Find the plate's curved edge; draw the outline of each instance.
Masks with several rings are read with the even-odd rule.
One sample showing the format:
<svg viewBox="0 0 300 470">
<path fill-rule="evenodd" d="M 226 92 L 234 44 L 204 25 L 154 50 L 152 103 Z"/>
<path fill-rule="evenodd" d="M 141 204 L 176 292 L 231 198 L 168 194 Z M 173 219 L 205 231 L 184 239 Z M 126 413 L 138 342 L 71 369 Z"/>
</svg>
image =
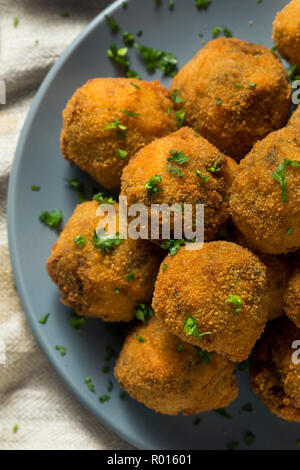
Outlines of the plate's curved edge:
<svg viewBox="0 0 300 470">
<path fill-rule="evenodd" d="M 51 364 L 60 377 L 77 399 L 95 415 L 95 411 L 91 402 L 86 399 L 86 395 L 75 388 L 73 383 L 65 373 L 57 357 L 44 340 L 43 336 L 39 330 L 37 322 L 35 322 L 30 314 L 29 300 L 26 294 L 21 277 L 19 277 L 20 267 L 17 259 L 15 256 L 15 228 L 14 209 L 16 202 L 14 189 L 17 179 L 17 169 L 20 162 L 24 144 L 25 143 L 34 117 L 41 100 L 61 66 L 68 58 L 76 48 L 99 24 L 105 20 L 105 16 L 113 12 L 122 5 L 123 0 L 116 0 L 114 3 L 106 8 L 95 17 L 74 40 L 71 44 L 59 58 L 47 74 L 39 88 L 29 111 L 22 129 L 16 149 L 10 173 L 8 191 L 7 212 L 8 237 L 10 257 L 18 293 L 23 307 L 32 330 L 40 346 Z M 117 425 L 108 421 L 99 408 L 99 411 L 96 415 L 105 426 L 117 434 L 123 439 L 139 449 L 145 449 L 145 447 L 139 440 L 131 439 L 124 433 L 118 429 Z"/>
</svg>

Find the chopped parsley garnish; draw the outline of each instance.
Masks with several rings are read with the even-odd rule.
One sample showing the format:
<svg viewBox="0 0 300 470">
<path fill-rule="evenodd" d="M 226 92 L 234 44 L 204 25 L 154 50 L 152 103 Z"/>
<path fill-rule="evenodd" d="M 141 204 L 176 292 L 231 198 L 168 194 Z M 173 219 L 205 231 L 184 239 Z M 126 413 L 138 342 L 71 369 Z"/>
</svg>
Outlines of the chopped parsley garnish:
<svg viewBox="0 0 300 470">
<path fill-rule="evenodd" d="M 89 376 L 85 378 L 85 382 L 88 388 L 91 392 L 95 392 L 95 388 L 92 382 L 91 377 L 90 378 Z"/>
<path fill-rule="evenodd" d="M 108 253 L 109 253 L 112 248 L 121 244 L 124 238 L 120 238 L 120 234 L 117 232 L 117 233 L 113 235 L 107 235 L 103 228 L 100 233 L 98 237 L 98 235 L 96 231 L 94 231 L 94 235 L 92 239 L 94 245 L 99 251 L 104 250 Z"/>
<path fill-rule="evenodd" d="M 106 367 L 105 365 L 102 369 L 102 373 L 106 373 L 105 374 L 109 372 L 110 371 L 110 367 L 106 365 Z"/>
<path fill-rule="evenodd" d="M 177 344 L 176 347 L 176 351 L 178 352 L 182 352 L 184 348 L 182 344 Z"/>
<path fill-rule="evenodd" d="M 75 312 L 71 312 L 71 317 L 69 321 L 69 325 L 73 327 L 74 330 L 78 333 L 82 333 L 82 331 L 81 327 L 86 324 L 87 320 L 85 317 L 77 315 Z"/>
<path fill-rule="evenodd" d="M 278 50 L 278 46 L 276 45 L 275 45 L 269 50 L 272 50 L 270 51 L 274 53 Z"/>
<path fill-rule="evenodd" d="M 237 82 L 233 85 L 237 88 L 244 88 L 244 86 L 238 82 Z"/>
<path fill-rule="evenodd" d="M 169 76 L 174 77 L 177 72 L 177 66 L 178 62 L 176 57 L 174 54 L 165 52 L 161 50 L 152 48 L 136 43 L 135 42 L 135 46 L 139 52 L 145 60 L 146 67 L 149 72 L 154 72 L 158 69 L 162 70 L 165 76 Z"/>
<path fill-rule="evenodd" d="M 173 166 L 169 163 L 167 163 L 167 167 L 169 172 L 172 173 L 176 174 L 179 177 L 183 177 L 184 175 L 181 170 L 177 168 L 178 169 L 171 167 Z"/>
<path fill-rule="evenodd" d="M 168 4 L 168 8 L 171 12 L 174 8 L 174 0 L 169 0 Z"/>
<path fill-rule="evenodd" d="M 202 350 L 200 347 L 196 346 L 198 353 L 199 354 L 201 358 L 203 363 L 207 364 L 211 363 L 212 355 L 212 353 L 205 350 Z"/>
<path fill-rule="evenodd" d="M 233 32 L 229 29 L 227 27 L 219 26 L 215 26 L 212 31 L 212 37 L 215 38 L 219 36 L 219 35 L 223 33 L 225 37 L 231 37 L 233 36 Z"/>
<path fill-rule="evenodd" d="M 86 244 L 86 240 L 84 236 L 83 235 L 80 235 L 76 236 L 73 240 L 74 243 L 81 247 L 84 247 Z"/>
<path fill-rule="evenodd" d="M 66 18 L 70 17 L 70 13 L 67 11 L 62 11 L 61 13 L 60 11 L 60 16 L 64 18 Z"/>
<path fill-rule="evenodd" d="M 13 26 L 16 28 L 19 24 L 19 18 L 18 17 L 14 17 L 13 20 Z"/>
<path fill-rule="evenodd" d="M 221 166 L 220 168 L 219 163 L 223 160 L 223 156 L 219 157 L 221 158 L 218 158 L 208 170 L 209 171 L 212 173 L 215 173 L 220 171 L 221 170 Z"/>
<path fill-rule="evenodd" d="M 63 179 L 68 183 L 70 187 L 77 191 L 77 192 L 80 202 L 84 202 L 85 200 L 85 192 L 83 184 L 76 178 L 72 178 L 66 179 L 67 178 Z"/>
<path fill-rule="evenodd" d="M 111 397 L 107 395 L 103 395 L 99 397 L 100 404 L 101 403 L 103 403 L 110 400 Z"/>
<path fill-rule="evenodd" d="M 50 313 L 47 313 L 46 315 L 42 317 L 39 321 L 40 324 L 46 324 L 48 319 L 50 315 Z"/>
<path fill-rule="evenodd" d="M 183 126 L 185 118 L 185 110 L 183 109 L 179 110 L 178 109 L 175 113 L 175 118 L 177 122 L 177 125 L 179 128 Z"/>
<path fill-rule="evenodd" d="M 161 270 L 165 270 L 167 268 L 168 264 L 164 264 L 163 266 L 162 264 Z"/>
<path fill-rule="evenodd" d="M 289 67 L 289 78 L 292 83 L 295 80 L 299 79 L 299 76 L 297 74 L 297 66 L 298 65 L 294 64 Z"/>
<path fill-rule="evenodd" d="M 160 174 L 159 176 L 158 174 L 153 177 L 150 178 L 144 186 L 146 189 L 148 198 L 150 198 L 157 193 L 163 191 L 163 189 L 159 188 L 159 184 L 160 184 L 162 180 Z"/>
<path fill-rule="evenodd" d="M 216 102 L 216 106 L 220 106 L 222 102 L 222 99 L 221 98 L 217 98 Z"/>
<path fill-rule="evenodd" d="M 54 209 L 54 210 L 50 212 L 46 211 L 41 214 L 39 218 L 40 221 L 50 227 L 57 227 L 61 221 L 63 217 L 63 213 L 62 211 L 58 209 Z"/>
<path fill-rule="evenodd" d="M 99 192 L 93 196 L 93 200 L 97 201 L 100 204 L 114 204 L 116 201 L 111 197 L 105 197 L 103 193 Z"/>
<path fill-rule="evenodd" d="M 170 97 L 173 102 L 177 104 L 184 103 L 183 97 L 179 96 L 181 94 L 181 90 L 177 89 L 174 89 L 171 94 Z"/>
<path fill-rule="evenodd" d="M 255 84 L 257 83 L 249 82 L 248 81 L 248 86 L 255 88 L 256 88 L 257 85 Z"/>
<path fill-rule="evenodd" d="M 123 40 L 124 44 L 128 46 L 132 46 L 134 42 L 135 38 L 133 34 L 128 32 L 123 32 Z"/>
<path fill-rule="evenodd" d="M 113 33 L 117 33 L 120 29 L 120 27 L 116 22 L 112 16 L 106 15 L 105 17 L 107 21 L 108 25 L 110 29 Z"/>
<path fill-rule="evenodd" d="M 15 433 L 17 432 L 19 428 L 18 424 L 15 424 L 12 429 L 12 432 Z"/>
<path fill-rule="evenodd" d="M 227 449 L 230 450 L 234 450 L 241 445 L 240 444 L 238 441 L 233 441 L 235 442 L 231 442 L 227 444 Z"/>
<path fill-rule="evenodd" d="M 161 247 L 164 249 L 169 250 L 171 256 L 174 256 L 178 251 L 180 247 L 185 245 L 186 243 L 184 239 L 181 239 L 177 240 L 167 240 L 163 242 L 162 241 Z"/>
<path fill-rule="evenodd" d="M 245 436 L 245 443 L 248 445 L 250 445 L 255 441 L 256 437 L 252 432 L 247 432 Z"/>
<path fill-rule="evenodd" d="M 139 37 L 141 37 L 143 35 L 143 31 L 141 30 L 137 30 L 139 31 L 135 34 Z"/>
<path fill-rule="evenodd" d="M 123 391 L 123 392 L 120 393 L 120 399 L 123 400 L 127 399 L 128 398 L 128 394 L 127 393 Z"/>
<path fill-rule="evenodd" d="M 139 117 L 140 115 L 140 114 L 135 112 L 124 109 L 119 109 L 119 111 L 120 111 L 124 114 L 130 117 L 135 118 Z"/>
<path fill-rule="evenodd" d="M 32 185 L 31 188 L 32 191 L 40 191 L 41 187 L 40 189 L 40 186 Z"/>
<path fill-rule="evenodd" d="M 203 175 L 201 171 L 199 170 L 195 170 L 196 174 L 196 176 L 199 178 L 198 183 L 200 187 L 202 184 L 206 184 L 210 178 L 209 176 Z"/>
<path fill-rule="evenodd" d="M 180 165 L 181 165 L 186 162 L 190 160 L 189 159 L 183 152 L 175 150 L 170 150 L 170 155 L 167 160 L 170 162 L 174 162 L 173 161 Z"/>
<path fill-rule="evenodd" d="M 139 85 L 138 87 L 138 85 L 133 83 L 134 82 L 130 82 L 130 86 L 131 85 L 137 89 L 141 90 L 139 89 L 141 89 Z"/>
<path fill-rule="evenodd" d="M 286 173 L 287 168 L 290 164 L 291 168 L 300 167 L 300 161 L 296 160 L 284 159 L 279 165 L 276 170 L 273 174 L 272 177 L 280 184 L 282 192 L 282 198 L 283 202 L 287 203 L 288 201 L 287 197 L 286 196 L 286 182 L 287 184 Z"/>
<path fill-rule="evenodd" d="M 146 339 L 139 335 L 136 335 L 137 338 L 140 343 L 142 343 L 146 342 Z"/>
<path fill-rule="evenodd" d="M 196 7 L 200 9 L 200 8 L 204 8 L 208 7 L 211 2 L 211 0 L 195 0 L 195 3 Z"/>
<path fill-rule="evenodd" d="M 118 296 L 120 293 L 120 289 L 119 288 L 115 288 L 114 291 Z"/>
<path fill-rule="evenodd" d="M 118 160 L 123 160 L 128 156 L 128 152 L 125 150 L 118 149 L 117 152 L 117 156 Z"/>
<path fill-rule="evenodd" d="M 125 279 L 130 282 L 133 282 L 135 280 L 135 276 L 133 272 L 131 272 L 131 273 L 125 276 Z"/>
<path fill-rule="evenodd" d="M 128 3 L 129 2 L 125 1 L 123 2 L 122 3 L 122 8 L 125 9 L 128 7 Z"/>
<path fill-rule="evenodd" d="M 117 130 L 117 136 L 119 139 L 123 139 L 126 137 L 126 133 L 127 127 L 117 120 L 114 120 L 114 121 L 104 128 L 103 130 L 113 130 L 113 129 Z"/>
<path fill-rule="evenodd" d="M 251 403 L 246 403 L 246 404 L 242 406 L 241 410 L 247 412 L 253 412 L 253 407 Z"/>
<path fill-rule="evenodd" d="M 293 227 L 291 227 L 286 231 L 286 235 L 290 235 L 293 231 Z"/>
<path fill-rule="evenodd" d="M 138 78 L 139 79 L 140 77 L 136 72 L 130 69 L 130 63 L 128 57 L 128 47 L 118 48 L 113 43 L 107 51 L 107 54 L 109 58 L 116 62 L 118 64 L 124 67 L 124 70 L 126 77 Z"/>
<path fill-rule="evenodd" d="M 148 320 L 154 315 L 153 309 L 149 306 L 145 304 L 138 304 L 135 309 L 133 313 L 136 318 L 141 321 L 145 324 L 147 324 Z"/>
<path fill-rule="evenodd" d="M 61 356 L 65 356 L 67 352 L 67 349 L 64 347 L 57 345 L 55 348 L 56 350 L 60 352 Z"/>
<path fill-rule="evenodd" d="M 247 359 L 243 361 L 239 364 L 238 369 L 241 371 L 245 371 L 249 370 L 251 361 L 249 357 L 248 359 Z"/>
<path fill-rule="evenodd" d="M 243 301 L 241 297 L 237 295 L 230 294 L 226 300 L 225 299 L 225 303 L 232 303 L 236 308 L 234 309 L 234 313 L 237 314 L 242 310 L 242 307 Z"/>
<path fill-rule="evenodd" d="M 110 394 L 113 389 L 113 384 L 112 380 L 109 379 L 107 387 L 107 390 Z"/>
<path fill-rule="evenodd" d="M 183 325 L 183 329 L 186 335 L 189 336 L 193 336 L 199 340 L 202 336 L 212 334 L 212 332 L 204 332 L 200 333 L 198 328 L 198 324 L 197 321 L 194 316 L 190 315 L 187 315 L 184 321 Z"/>
<path fill-rule="evenodd" d="M 226 418 L 231 419 L 232 419 L 232 417 L 227 411 L 225 408 L 220 408 L 213 411 L 217 412 L 216 413 Z"/>
</svg>

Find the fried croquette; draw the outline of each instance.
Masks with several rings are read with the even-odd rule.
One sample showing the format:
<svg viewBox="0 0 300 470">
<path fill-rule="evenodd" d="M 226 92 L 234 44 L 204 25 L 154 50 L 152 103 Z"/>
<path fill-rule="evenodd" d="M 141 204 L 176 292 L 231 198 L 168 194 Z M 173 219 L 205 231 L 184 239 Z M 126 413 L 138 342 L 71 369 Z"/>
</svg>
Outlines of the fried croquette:
<svg viewBox="0 0 300 470">
<path fill-rule="evenodd" d="M 234 361 L 243 361 L 248 357 L 256 341 L 260 336 L 265 326 L 267 315 L 266 305 L 267 299 L 267 286 L 266 269 L 258 257 L 245 248 L 229 242 L 219 241 L 204 244 L 203 248 L 199 250 L 189 250 L 182 246 L 174 256 L 168 255 L 163 264 L 167 265 L 165 269 L 160 270 L 155 286 L 153 301 L 152 305 L 156 315 L 165 321 L 171 332 L 182 340 L 201 347 L 209 351 L 214 351 L 227 356 Z"/>
<path fill-rule="evenodd" d="M 156 140 L 138 152 L 124 169 L 122 179 L 121 195 L 127 197 L 128 205 L 140 203 L 147 205 L 150 219 L 152 204 L 167 204 L 171 206 L 175 204 L 192 204 L 195 218 L 196 204 L 205 204 L 204 223 L 205 239 L 209 241 L 214 239 L 221 225 L 225 223 L 229 217 L 228 193 L 234 177 L 237 171 L 237 164 L 231 159 L 224 156 L 211 144 L 204 138 L 197 136 L 191 128 L 185 127 L 165 137 Z M 149 182 L 154 181 L 155 177 L 159 181 L 152 192 L 149 188 Z"/>
<path fill-rule="evenodd" d="M 257 143 L 253 149 L 239 165 L 238 173 L 233 183 L 231 190 L 230 209 L 234 223 L 243 234 L 250 246 L 259 251 L 271 254 L 283 254 L 296 251 L 300 246 L 300 140 L 299 133 L 291 128 L 284 128 L 269 135 L 262 141 Z"/>
<path fill-rule="evenodd" d="M 173 104 L 168 90 L 157 81 L 148 82 L 135 79 L 119 78 L 99 78 L 90 80 L 75 92 L 63 112 L 63 127 L 61 135 L 61 147 L 63 156 L 68 160 L 87 172 L 101 185 L 112 190 L 119 190 L 122 170 L 132 156 L 140 149 L 155 139 L 168 134 L 175 130 L 177 126 Z"/>
<path fill-rule="evenodd" d="M 290 118 L 288 122 L 287 127 L 292 127 L 299 131 L 300 129 L 300 107 L 298 106 L 296 110 L 293 113 Z"/>
<path fill-rule="evenodd" d="M 159 248 L 147 241 L 143 240 L 120 239 L 117 233 L 113 235 L 107 232 L 99 233 L 97 229 L 102 218 L 97 215 L 98 202 L 90 201 L 77 206 L 73 215 L 66 225 L 52 249 L 52 253 L 47 262 L 47 270 L 53 281 L 57 284 L 61 294 L 61 299 L 64 304 L 74 309 L 77 314 L 89 317 L 99 317 L 106 321 L 130 321 L 134 317 L 133 312 L 137 303 L 150 303 L 161 257 Z M 119 206 L 115 204 L 116 214 Z"/>
<path fill-rule="evenodd" d="M 291 89 L 286 71 L 278 58 L 268 48 L 233 38 L 222 38 L 211 41 L 192 58 L 179 72 L 173 80 L 171 87 L 173 91 L 180 90 L 180 97 L 184 100 L 185 118 L 186 124 L 192 127 L 224 153 L 238 160 L 244 157 L 256 142 L 262 139 L 272 131 L 276 130 L 285 125 L 289 114 L 291 102 Z"/>
<path fill-rule="evenodd" d="M 286 316 L 269 323 L 263 336 L 258 344 L 250 370 L 250 377 L 252 389 L 257 395 L 261 402 L 265 404 L 271 412 L 283 419 L 289 421 L 295 421 L 300 422 L 300 364 L 296 364 L 299 360 L 297 350 L 299 346 L 295 346 L 294 341 L 299 341 L 300 335 L 300 331 Z"/>
<path fill-rule="evenodd" d="M 289 280 L 284 300 L 284 308 L 287 315 L 295 324 L 300 329 L 300 262 L 291 276 Z"/>
<path fill-rule="evenodd" d="M 277 256 L 258 252 L 252 249 L 246 242 L 245 238 L 237 228 L 232 224 L 229 231 L 230 235 L 230 240 L 248 249 L 258 256 L 267 269 L 267 286 L 268 291 L 267 314 L 268 322 L 283 315 L 284 311 L 284 297 L 287 287 L 290 271 L 289 262 L 286 256 L 280 255 Z"/>
<path fill-rule="evenodd" d="M 277 14 L 273 24 L 273 40 L 278 49 L 279 54 L 291 64 L 295 64 L 300 69 L 300 0 L 292 0 L 285 8 L 279 12 Z"/>
<path fill-rule="evenodd" d="M 168 328 L 160 319 L 153 316 L 146 325 L 137 326 L 128 336 L 116 364 L 114 374 L 121 387 L 125 390 L 135 399 L 158 412 L 170 415 L 182 414 L 187 415 L 225 407 L 238 396 L 238 387 L 234 373 L 234 364 L 225 357 L 215 353 L 210 354 L 186 343 L 181 343 L 179 339 L 170 332 Z"/>
</svg>

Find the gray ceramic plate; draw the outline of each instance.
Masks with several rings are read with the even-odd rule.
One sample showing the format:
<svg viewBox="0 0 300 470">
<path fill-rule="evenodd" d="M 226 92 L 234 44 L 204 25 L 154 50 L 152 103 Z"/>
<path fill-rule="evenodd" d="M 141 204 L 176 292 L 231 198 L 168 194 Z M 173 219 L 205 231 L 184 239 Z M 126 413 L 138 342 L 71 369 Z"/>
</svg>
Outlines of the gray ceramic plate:
<svg viewBox="0 0 300 470">
<path fill-rule="evenodd" d="M 10 250 L 17 286 L 24 308 L 33 330 L 46 355 L 72 392 L 104 423 L 138 448 L 147 449 L 225 449 L 228 442 L 237 441 L 241 443 L 240 448 L 247 448 L 244 442 L 244 434 L 249 430 L 257 436 L 251 449 L 296 449 L 296 439 L 300 437 L 300 425 L 283 422 L 269 413 L 250 391 L 247 372 L 238 372 L 240 387 L 240 397 L 227 409 L 233 419 L 225 418 L 213 412 L 202 414 L 200 425 L 194 426 L 194 417 L 170 417 L 157 414 L 131 399 L 120 400 L 120 391 L 112 375 L 100 372 L 105 364 L 106 345 L 119 349 L 118 342 L 99 320 L 89 320 L 80 336 L 69 326 L 70 310 L 60 304 L 57 290 L 48 277 L 45 270 L 45 262 L 57 237 L 55 232 L 39 223 L 39 216 L 42 211 L 61 208 L 65 214 L 64 221 L 69 218 L 77 202 L 77 195 L 64 183 L 64 178 L 78 176 L 91 190 L 96 184 L 61 158 L 59 144 L 62 109 L 75 90 L 91 77 L 118 76 L 119 72 L 107 57 L 106 51 L 112 42 L 121 45 L 121 35 L 112 36 L 105 19 L 105 14 L 112 14 L 125 31 L 136 32 L 143 29 L 140 43 L 175 53 L 181 66 L 187 62 L 201 46 L 200 32 L 206 41 L 211 39 L 212 28 L 217 25 L 226 26 L 231 29 L 236 37 L 272 46 L 271 34 L 273 17 L 288 1 L 282 0 L 263 0 L 260 4 L 255 0 L 213 0 L 208 9 L 199 11 L 194 7 L 194 0 L 175 0 L 175 10 L 169 11 L 165 0 L 159 8 L 153 0 L 130 0 L 126 11 L 119 0 L 95 19 L 56 63 L 41 86 L 25 124 L 16 153 L 10 180 L 8 217 Z M 160 78 L 165 85 L 169 85 L 169 79 L 164 79 L 160 73 L 149 76 L 142 64 L 131 50 L 132 66 L 146 79 Z M 108 378 L 115 382 L 110 401 L 100 404 L 97 397 L 107 392 Z M 97 392 L 91 394 L 85 383 L 85 376 L 91 376 Z M 250 413 L 239 411 L 246 402 L 251 402 L 256 412 Z M 48 312 L 52 312 L 48 322 L 43 326 L 37 321 Z M 55 348 L 57 344 L 67 348 L 67 354 L 63 358 Z M 32 185 L 42 186 L 39 192 L 30 191 Z"/>
</svg>

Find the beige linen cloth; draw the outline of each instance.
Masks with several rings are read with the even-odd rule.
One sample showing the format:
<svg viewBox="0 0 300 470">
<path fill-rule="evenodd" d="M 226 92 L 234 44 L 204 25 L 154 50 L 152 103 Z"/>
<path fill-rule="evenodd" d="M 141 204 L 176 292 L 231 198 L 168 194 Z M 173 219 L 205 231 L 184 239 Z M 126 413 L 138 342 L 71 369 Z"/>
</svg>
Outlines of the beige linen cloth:
<svg viewBox="0 0 300 470">
<path fill-rule="evenodd" d="M 6 202 L 9 173 L 20 132 L 35 93 L 48 70 L 59 56 L 89 21 L 112 1 L 105 0 L 0 0 L 0 30 L 1 38 L 0 61 L 0 80 L 5 80 L 7 91 L 6 105 L 0 103 L 0 290 L 0 449 L 131 449 L 133 448 L 107 429 L 74 398 L 56 374 L 39 347 L 29 327 L 14 285 L 14 280 L 9 258 L 6 221 Z M 6 364 L 1 364 L 4 360 L 4 344 L 6 348 Z M 18 431 L 14 433 L 11 428 L 18 424 Z"/>
</svg>

